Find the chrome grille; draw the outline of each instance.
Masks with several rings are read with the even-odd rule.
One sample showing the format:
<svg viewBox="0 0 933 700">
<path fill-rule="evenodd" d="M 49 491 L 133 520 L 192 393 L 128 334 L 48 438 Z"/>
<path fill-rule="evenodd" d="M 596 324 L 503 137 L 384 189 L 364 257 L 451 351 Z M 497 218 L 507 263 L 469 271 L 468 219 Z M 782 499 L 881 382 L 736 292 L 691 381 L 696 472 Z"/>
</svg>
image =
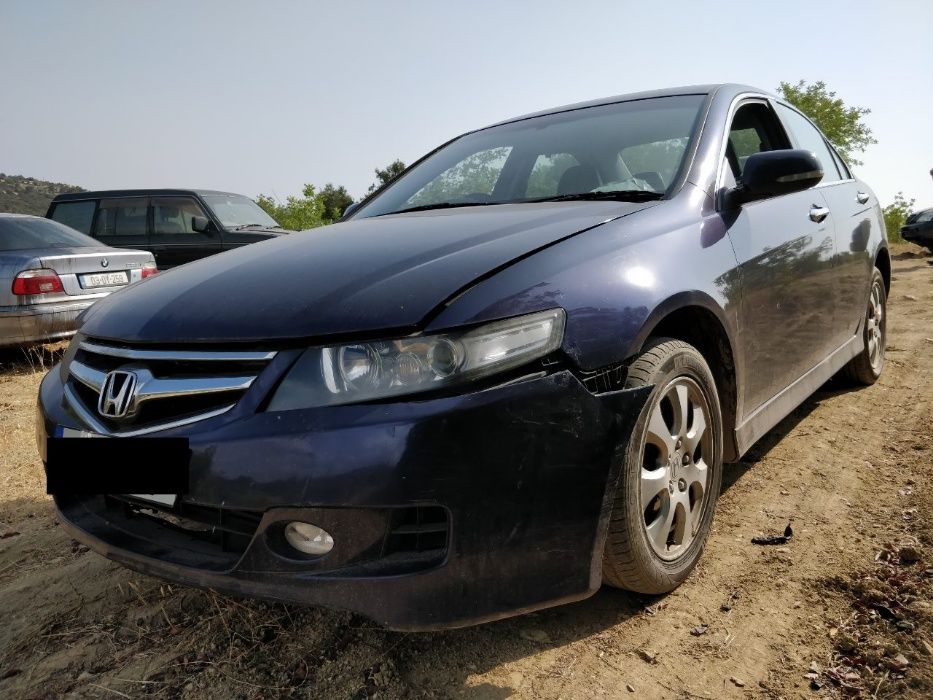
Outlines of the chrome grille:
<svg viewBox="0 0 933 700">
<path fill-rule="evenodd" d="M 181 426 L 222 414 L 232 409 L 264 368 L 275 356 L 275 351 L 265 351 L 143 348 L 118 346 L 90 340 L 82 340 L 68 367 L 68 378 L 65 385 L 65 398 L 70 407 L 93 431 L 112 436 L 133 436 Z M 116 370 L 133 373 L 135 389 L 124 415 L 118 418 L 106 415 L 98 407 L 109 373 Z"/>
</svg>

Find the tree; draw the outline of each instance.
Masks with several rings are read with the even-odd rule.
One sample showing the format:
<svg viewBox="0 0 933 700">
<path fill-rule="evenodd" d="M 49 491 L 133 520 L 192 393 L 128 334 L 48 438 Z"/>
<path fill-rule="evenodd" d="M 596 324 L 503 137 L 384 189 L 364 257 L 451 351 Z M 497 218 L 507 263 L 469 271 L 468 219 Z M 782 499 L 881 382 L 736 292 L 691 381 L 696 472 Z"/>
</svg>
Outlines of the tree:
<svg viewBox="0 0 933 700">
<path fill-rule="evenodd" d="M 332 223 L 342 217 L 344 212 L 349 205 L 353 203 L 353 199 L 348 193 L 344 186 L 335 186 L 331 183 L 327 183 L 317 195 L 323 206 L 323 218 L 326 223 Z"/>
<path fill-rule="evenodd" d="M 883 212 L 884 221 L 888 239 L 891 242 L 902 241 L 900 231 L 907 218 L 912 212 L 912 208 L 915 201 L 914 199 L 907 200 L 904 196 L 900 190 L 895 196 L 894 202 L 884 207 Z"/>
<path fill-rule="evenodd" d="M 878 142 L 873 137 L 871 129 L 866 125 L 863 118 L 872 111 L 868 108 L 846 105 L 841 98 L 836 98 L 836 93 L 827 89 L 825 82 L 819 81 L 809 84 L 802 80 L 794 85 L 782 81 L 778 88 L 779 94 L 811 119 L 835 146 L 845 161 L 850 165 L 862 165 L 861 161 L 854 158 L 855 154 L 864 152 L 868 146 Z"/>
<path fill-rule="evenodd" d="M 374 172 L 378 180 L 372 184 L 368 189 L 367 194 L 371 194 L 386 184 L 398 175 L 405 170 L 406 166 L 403 161 L 396 159 L 384 169 L 376 168 Z"/>
<path fill-rule="evenodd" d="M 258 204 L 284 228 L 290 230 L 302 230 L 319 227 L 325 224 L 325 206 L 319 194 L 316 193 L 313 185 L 305 184 L 301 197 L 288 196 L 284 204 L 274 198 L 264 195 L 259 195 L 256 200 Z"/>
</svg>

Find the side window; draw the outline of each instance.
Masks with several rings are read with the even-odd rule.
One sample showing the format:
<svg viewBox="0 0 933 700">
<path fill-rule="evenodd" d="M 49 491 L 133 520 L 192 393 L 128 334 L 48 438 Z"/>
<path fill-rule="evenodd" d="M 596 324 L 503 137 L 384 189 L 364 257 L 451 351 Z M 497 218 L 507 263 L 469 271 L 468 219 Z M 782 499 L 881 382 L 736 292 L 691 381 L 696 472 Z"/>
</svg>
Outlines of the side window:
<svg viewBox="0 0 933 700">
<path fill-rule="evenodd" d="M 192 218 L 196 216 L 206 217 L 205 212 L 195 199 L 183 197 L 154 197 L 152 201 L 153 211 L 153 234 L 189 234 L 196 233 L 192 226 Z"/>
<path fill-rule="evenodd" d="M 760 103 L 748 103 L 739 107 L 734 116 L 731 124 L 726 147 L 726 157 L 731 168 L 732 174 L 736 181 L 740 180 L 747 158 L 756 153 L 789 148 L 788 141 L 776 118 L 767 105 Z"/>
<path fill-rule="evenodd" d="M 133 236 L 144 237 L 147 233 L 147 212 L 148 200 L 144 198 L 122 198 L 118 199 L 101 200 L 93 232 L 94 237 L 103 238 L 118 236 Z"/>
<path fill-rule="evenodd" d="M 477 202 L 487 201 L 492 194 L 504 166 L 513 147 L 509 146 L 489 149 L 472 154 L 441 173 L 417 192 L 405 203 L 406 207 L 427 205 L 439 202 L 456 202 L 460 201 Z"/>
<path fill-rule="evenodd" d="M 544 197 L 549 197 L 557 194 L 560 181 L 565 172 L 572 167 L 580 165 L 578 161 L 573 155 L 567 153 L 559 153 L 555 154 L 545 154 L 537 156 L 529 175 L 525 196 L 529 198 Z"/>
<path fill-rule="evenodd" d="M 835 160 L 822 134 L 800 113 L 782 104 L 778 104 L 778 109 L 783 119 L 795 138 L 799 148 L 811 151 L 817 156 L 824 170 L 824 176 L 821 183 L 837 181 L 841 179 Z"/>
<path fill-rule="evenodd" d="M 96 201 L 77 201 L 75 202 L 64 202 L 56 204 L 52 212 L 51 219 L 86 234 L 90 234 L 94 213 L 96 206 Z"/>
</svg>

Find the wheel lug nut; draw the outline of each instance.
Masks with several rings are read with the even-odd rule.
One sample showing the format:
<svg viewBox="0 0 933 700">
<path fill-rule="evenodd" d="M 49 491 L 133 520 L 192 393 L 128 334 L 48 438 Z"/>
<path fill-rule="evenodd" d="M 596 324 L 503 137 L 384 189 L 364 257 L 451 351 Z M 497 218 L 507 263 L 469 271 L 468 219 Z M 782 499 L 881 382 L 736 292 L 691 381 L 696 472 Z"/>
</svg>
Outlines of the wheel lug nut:
<svg viewBox="0 0 933 700">
<path fill-rule="evenodd" d="M 689 465 L 691 461 L 691 458 L 689 454 L 684 454 L 682 462 L 684 466 Z"/>
<path fill-rule="evenodd" d="M 680 479 L 678 483 L 678 487 L 681 492 L 686 491 L 687 487 L 686 481 L 684 479 Z"/>
</svg>

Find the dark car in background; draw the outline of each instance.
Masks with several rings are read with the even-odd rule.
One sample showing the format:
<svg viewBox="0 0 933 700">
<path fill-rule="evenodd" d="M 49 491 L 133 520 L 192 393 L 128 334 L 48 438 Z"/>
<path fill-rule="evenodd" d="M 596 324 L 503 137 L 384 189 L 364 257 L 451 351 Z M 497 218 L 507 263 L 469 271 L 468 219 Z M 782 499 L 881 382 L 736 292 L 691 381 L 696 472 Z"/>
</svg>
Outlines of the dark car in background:
<svg viewBox="0 0 933 700">
<path fill-rule="evenodd" d="M 21 346 L 64 339 L 73 335 L 77 326 L 77 317 L 96 301 L 134 282 L 139 281 L 158 272 L 151 253 L 109 247 L 59 223 L 35 216 L 0 213 L 0 347 Z"/>
<path fill-rule="evenodd" d="M 900 231 L 901 235 L 903 239 L 926 247 L 933 253 L 933 208 L 913 213 L 908 217 Z"/>
<path fill-rule="evenodd" d="M 871 384 L 882 373 L 890 263 L 877 197 L 850 170 L 810 120 L 781 99 L 753 88 L 727 85 L 682 88 L 609 98 L 528 115 L 463 135 L 428 155 L 368 199 L 340 223 L 263 245 L 261 256 L 245 248 L 171 271 L 94 306 L 60 364 L 42 380 L 39 399 L 38 446 L 49 475 L 76 476 L 78 450 L 89 465 L 121 465 L 115 454 L 149 456 L 180 445 L 186 451 L 145 471 L 153 480 L 116 493 L 110 484 L 53 492 L 65 531 L 94 550 L 138 570 L 187 584 L 355 611 L 394 628 L 426 629 L 475 623 L 587 597 L 606 584 L 653 595 L 673 590 L 689 575 L 705 547 L 721 485 L 723 461 L 733 461 L 840 369 L 856 383 Z M 152 491 L 168 467 L 187 476 L 188 489 Z M 95 434 L 119 439 L 71 439 Z"/>
<path fill-rule="evenodd" d="M 287 232 L 251 199 L 242 195 L 209 190 L 154 189 L 150 190 L 117 190 L 60 194 L 51 202 L 46 217 L 63 223 L 108 245 L 149 251 L 153 253 L 160 268 L 164 270 L 227 250 L 277 237 Z"/>
</svg>

